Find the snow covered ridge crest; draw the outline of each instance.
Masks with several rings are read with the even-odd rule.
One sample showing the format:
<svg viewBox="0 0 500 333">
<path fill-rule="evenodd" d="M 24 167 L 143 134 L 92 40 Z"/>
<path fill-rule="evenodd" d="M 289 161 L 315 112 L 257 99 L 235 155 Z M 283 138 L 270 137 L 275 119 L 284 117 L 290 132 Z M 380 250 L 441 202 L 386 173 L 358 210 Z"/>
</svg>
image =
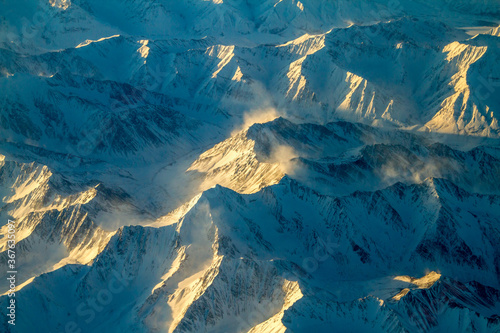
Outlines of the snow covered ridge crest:
<svg viewBox="0 0 500 333">
<path fill-rule="evenodd" d="M 459 331 L 480 325 L 486 332 L 498 329 L 500 323 L 495 315 L 500 301 L 496 239 L 492 215 L 500 206 L 500 197 L 469 194 L 445 180 L 430 179 L 419 185 L 397 184 L 382 191 L 358 192 L 346 197 L 330 197 L 319 194 L 286 177 L 280 183 L 250 195 L 242 195 L 219 186 L 205 192 L 177 222 L 160 228 L 133 226 L 120 228 L 90 265 L 67 266 L 36 278 L 19 292 L 18 298 L 36 300 L 36 306 L 49 308 L 41 317 L 52 316 L 46 331 L 50 332 L 66 322 L 74 322 L 85 331 L 93 331 L 99 327 L 114 330 L 117 324 L 126 329 L 178 332 L 251 330 L 258 331 L 296 329 L 303 325 L 318 325 L 324 330 L 340 323 L 374 328 L 379 331 L 410 332 L 448 327 L 455 316 L 463 318 Z M 62 301 L 70 311 L 68 315 L 53 317 Z M 110 280 L 123 282 L 127 291 L 112 289 L 108 284 Z M 481 232 L 486 243 L 476 244 L 472 230 Z M 425 271 L 434 269 L 440 271 L 417 280 Z M 25 322 L 20 329 L 29 331 L 34 323 Z M 49 286 L 62 283 L 57 292 Z M 94 290 L 107 297 L 97 298 Z M 97 302 L 99 308 L 91 308 Z"/>
<path fill-rule="evenodd" d="M 5 44 L 0 50 L 2 79 L 0 83 L 5 95 L 3 110 L 5 120 L 2 125 L 4 140 L 30 140 L 47 146 L 63 140 L 65 144 L 49 147 L 60 152 L 105 151 L 126 154 L 117 137 L 132 133 L 126 141 L 132 141 L 136 150 L 142 145 L 154 146 L 172 139 L 170 132 L 183 116 L 189 116 L 189 123 L 201 127 L 216 124 L 230 127 L 240 120 L 244 112 L 274 106 L 283 115 L 300 122 L 314 122 L 323 124 L 340 119 L 384 127 L 397 127 L 423 131 L 491 137 L 499 137 L 498 112 L 499 99 L 498 38 L 490 31 L 472 37 L 466 34 L 459 23 L 405 16 L 387 21 L 377 21 L 367 25 L 350 25 L 262 42 L 251 41 L 251 34 L 240 43 L 233 44 L 217 35 L 194 39 L 167 36 L 150 38 L 116 33 L 84 40 L 56 50 L 44 49 L 36 53 L 14 48 L 18 43 Z M 74 147 L 76 141 L 89 141 L 88 148 Z M 149 119 L 144 113 L 162 113 L 162 118 Z M 138 119 L 131 119 L 130 110 L 136 110 Z M 198 136 L 206 135 L 207 128 L 199 130 Z M 67 110 L 78 110 L 78 119 Z M 144 133 L 146 124 L 155 128 Z M 49 132 L 44 127 L 52 121 Z M 129 124 L 139 120 L 144 124 Z"/>
<path fill-rule="evenodd" d="M 6 220 L 15 219 L 19 268 L 17 298 L 19 309 L 16 329 L 0 321 L 0 332 L 298 332 L 319 331 L 427 332 L 453 329 L 458 332 L 500 332 L 500 128 L 499 3 L 495 0 L 468 1 L 306 0 L 239 1 L 161 0 L 29 0 L 22 4 L 1 4 L 0 55 L 0 266 L 6 266 Z M 0 279 L 0 307 L 8 303 L 6 278 Z"/>
<path fill-rule="evenodd" d="M 205 190 L 217 184 L 230 188 L 240 193 L 253 193 L 264 187 L 278 183 L 285 173 L 323 194 L 344 195 L 359 190 L 370 190 L 381 189 L 398 182 L 419 184 L 427 178 L 445 178 L 474 193 L 499 194 L 500 168 L 498 149 L 483 144 L 466 151 L 461 151 L 466 146 L 460 137 L 438 138 L 427 137 L 406 131 L 381 129 L 342 121 L 329 123 L 324 126 L 313 124 L 296 124 L 280 117 L 272 121 L 262 124 L 256 124 L 207 150 L 189 167 L 188 172 L 195 172 L 204 178 L 199 190 Z M 452 143 L 455 148 L 435 141 Z"/>
</svg>

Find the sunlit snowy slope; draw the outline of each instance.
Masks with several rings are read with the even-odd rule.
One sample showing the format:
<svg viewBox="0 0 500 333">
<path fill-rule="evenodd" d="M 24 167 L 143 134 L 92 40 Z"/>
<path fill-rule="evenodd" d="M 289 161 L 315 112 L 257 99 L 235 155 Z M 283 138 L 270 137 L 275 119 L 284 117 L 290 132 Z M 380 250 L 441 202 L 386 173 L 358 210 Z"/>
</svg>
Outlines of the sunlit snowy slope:
<svg viewBox="0 0 500 333">
<path fill-rule="evenodd" d="M 0 332 L 252 332 L 500 332 L 500 2 L 496 0 L 374 0 L 184 0 L 25 0 L 0 3 L 0 267 L 0 306 L 5 310 L 9 303 L 7 222 L 16 221 L 16 326 L 10 325 L 3 314 Z"/>
</svg>

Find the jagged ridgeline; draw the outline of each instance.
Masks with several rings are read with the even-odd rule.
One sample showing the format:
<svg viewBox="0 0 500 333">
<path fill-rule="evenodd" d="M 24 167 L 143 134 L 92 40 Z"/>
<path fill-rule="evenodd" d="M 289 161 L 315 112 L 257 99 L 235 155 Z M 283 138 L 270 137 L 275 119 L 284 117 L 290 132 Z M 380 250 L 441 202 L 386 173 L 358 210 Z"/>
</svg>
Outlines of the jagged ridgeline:
<svg viewBox="0 0 500 333">
<path fill-rule="evenodd" d="M 495 0 L 465 1 L 272 0 L 268 1 L 203 0 L 28 0 L 21 3 L 5 2 L 0 5 L 0 267 L 0 305 L 6 314 L 15 299 L 15 326 L 3 315 L 0 332 L 255 332 L 500 332 L 500 2 Z M 9 273 L 11 235 L 15 229 L 15 273 Z"/>
</svg>

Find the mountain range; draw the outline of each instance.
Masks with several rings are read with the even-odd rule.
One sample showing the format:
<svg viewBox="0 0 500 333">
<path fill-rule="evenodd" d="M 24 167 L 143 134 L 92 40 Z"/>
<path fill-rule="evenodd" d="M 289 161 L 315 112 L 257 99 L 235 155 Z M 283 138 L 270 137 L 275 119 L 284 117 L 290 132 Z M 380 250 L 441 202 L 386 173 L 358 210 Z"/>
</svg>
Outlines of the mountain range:
<svg viewBox="0 0 500 333">
<path fill-rule="evenodd" d="M 2 320 L 0 332 L 310 332 L 500 332 L 500 3 L 496 0 L 374 0 L 212 0 L 108 0 L 26 0 L 0 4 L 0 265 L 7 268 L 9 220 L 16 222 L 16 326 Z M 10 304 L 8 273 L 0 279 L 0 303 L 3 310 Z"/>
</svg>

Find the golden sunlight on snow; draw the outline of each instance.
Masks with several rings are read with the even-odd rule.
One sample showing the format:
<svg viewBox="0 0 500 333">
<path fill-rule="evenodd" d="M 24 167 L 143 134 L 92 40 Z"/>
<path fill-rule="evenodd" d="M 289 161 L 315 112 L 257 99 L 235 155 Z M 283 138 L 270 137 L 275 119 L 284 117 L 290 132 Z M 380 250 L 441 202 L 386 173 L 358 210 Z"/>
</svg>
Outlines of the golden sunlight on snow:
<svg viewBox="0 0 500 333">
<path fill-rule="evenodd" d="M 434 283 L 440 279 L 441 276 L 442 275 L 432 270 L 431 272 L 420 278 L 415 278 L 408 276 L 397 276 L 393 278 L 396 280 L 410 283 L 416 287 L 413 289 L 426 289 L 431 287 Z M 411 290 L 408 288 L 403 289 L 403 290 L 393 297 L 394 300 L 399 300 Z"/>
<path fill-rule="evenodd" d="M 71 4 L 71 1 L 69 0 L 49 0 L 49 2 L 52 7 L 56 7 L 60 9 L 65 10 L 69 8 Z"/>
<path fill-rule="evenodd" d="M 142 45 L 138 50 L 138 51 L 141 55 L 142 58 L 146 58 L 148 57 L 150 48 L 147 46 L 149 42 L 149 40 L 141 40 L 138 42 Z"/>
<path fill-rule="evenodd" d="M 87 46 L 92 43 L 99 42 L 113 38 L 119 37 L 121 35 L 111 35 L 113 36 L 105 37 L 96 40 L 92 40 L 88 39 L 76 46 L 75 48 L 79 48 Z"/>
</svg>

